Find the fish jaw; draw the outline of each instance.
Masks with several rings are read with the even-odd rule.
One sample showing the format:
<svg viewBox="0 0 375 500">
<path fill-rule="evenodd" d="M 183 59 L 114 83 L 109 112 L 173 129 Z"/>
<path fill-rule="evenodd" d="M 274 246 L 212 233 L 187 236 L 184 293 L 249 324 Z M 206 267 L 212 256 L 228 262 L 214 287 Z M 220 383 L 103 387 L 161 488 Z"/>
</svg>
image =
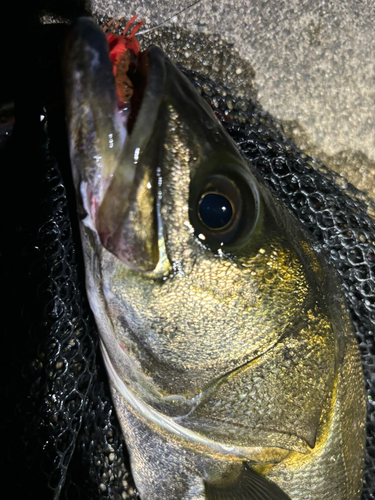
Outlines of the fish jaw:
<svg viewBox="0 0 375 500">
<path fill-rule="evenodd" d="M 125 130 L 122 124 L 124 118 L 117 110 L 117 102 L 111 64 L 108 58 L 108 49 L 102 38 L 102 31 L 94 22 L 87 18 L 81 18 L 72 30 L 66 44 L 64 66 L 69 67 L 69 71 L 65 71 L 67 82 L 66 89 L 74 89 L 74 98 L 68 91 L 66 97 L 66 112 L 73 172 L 73 177 L 75 185 L 80 187 L 79 195 L 80 206 L 84 212 L 80 216 L 88 216 L 95 223 L 97 209 L 101 203 L 111 178 L 115 170 L 119 154 L 125 141 Z M 100 102 L 97 101 L 100 94 Z"/>
<path fill-rule="evenodd" d="M 337 440 L 325 438 L 334 432 L 344 434 L 341 413 L 350 413 L 349 424 L 364 422 L 361 387 L 357 384 L 347 403 L 342 395 L 348 392 L 341 373 L 360 370 L 358 353 L 346 356 L 355 343 L 345 312 L 339 307 L 345 320 L 342 328 L 332 328 L 332 310 L 338 306 L 328 295 L 339 295 L 334 279 L 331 287 L 327 282 L 331 277 L 321 258 L 309 250 L 312 245 L 291 216 L 256 179 L 256 175 L 245 162 L 206 104 L 178 71 L 156 48 L 149 51 L 150 81 L 156 80 L 144 97 L 132 134 L 123 142 L 115 95 L 101 100 L 96 78 L 85 80 L 87 70 L 95 75 L 102 52 L 88 44 L 85 24 L 74 38 L 68 61 L 70 93 L 68 97 L 72 163 L 82 218 L 81 228 L 85 259 L 88 296 L 101 334 L 102 344 L 120 418 L 129 447 L 136 481 L 145 500 L 166 487 L 167 465 L 162 479 L 155 478 L 156 448 L 164 435 L 164 454 L 174 457 L 168 462 L 171 471 L 184 471 L 195 492 L 169 498 L 202 498 L 203 492 L 203 480 L 210 480 L 238 461 L 251 460 L 288 492 L 293 486 L 294 468 L 325 467 L 329 453 L 342 456 Z M 317 361 L 321 349 L 327 356 L 322 385 L 317 384 L 310 374 L 310 395 L 315 421 L 303 424 L 300 435 L 288 433 L 273 421 L 273 431 L 262 437 L 260 430 L 266 430 L 264 417 L 260 417 L 260 427 L 248 427 L 240 442 L 235 441 L 241 427 L 232 420 L 230 432 L 220 436 L 220 426 L 204 413 L 204 404 L 215 398 L 223 386 L 248 371 L 253 381 L 260 362 L 277 355 L 277 345 L 283 359 L 290 350 L 288 339 L 316 328 L 316 324 L 323 325 L 317 339 L 310 335 L 307 344 L 318 346 L 305 357 Z M 202 240 L 196 228 L 191 208 L 203 177 L 226 172 L 225 168 L 246 186 L 248 196 L 252 196 L 256 217 L 245 227 L 234 245 Z M 354 483 L 360 481 L 363 428 L 354 439 L 359 449 L 353 461 Z M 197 460 L 194 472 L 177 454 L 188 449 Z M 291 414 L 300 424 L 305 418 L 293 410 L 296 398 L 283 406 L 284 416 Z M 328 487 L 325 494 L 317 493 L 316 498 L 343 498 L 344 490 Z M 219 404 L 234 408 L 235 392 L 224 395 Z M 235 387 L 249 395 L 249 382 L 236 382 Z M 343 458 L 339 467 L 339 480 L 345 482 Z M 230 335 L 223 338 L 217 325 L 225 325 Z M 324 453 L 312 459 L 314 448 L 324 447 Z M 297 378 L 290 377 L 290 384 L 304 390 Z M 292 498 L 303 499 L 306 492 L 301 488 Z M 118 139 L 110 148 L 109 134 Z M 206 346 L 196 350 L 197 339 Z M 99 33 L 90 24 L 96 40 Z M 103 159 L 103 166 L 94 159 L 99 156 Z M 139 459 L 139 448 L 147 458 Z M 212 231 L 207 233 L 207 240 L 214 236 Z M 268 374 L 261 370 L 259 380 Z M 150 203 L 142 210 L 144 199 Z M 102 75 L 103 83 L 111 80 Z M 172 454 L 172 443 L 178 443 Z M 274 376 L 281 375 L 275 367 Z M 222 290 L 221 279 L 227 284 Z"/>
<path fill-rule="evenodd" d="M 163 82 L 163 75 L 158 67 L 153 68 L 154 82 L 151 77 L 148 82 L 148 92 L 143 99 L 143 103 L 154 115 L 141 113 L 132 137 L 128 134 L 127 125 L 131 108 L 119 107 L 111 65 L 108 55 L 108 43 L 102 30 L 90 19 L 82 18 L 76 23 L 67 42 L 64 65 L 69 68 L 67 72 L 67 118 L 74 183 L 79 187 L 79 205 L 81 209 L 80 215 L 99 237 L 102 245 L 110 250 L 121 260 L 135 269 L 152 270 L 156 267 L 159 253 L 149 241 L 155 242 L 158 238 L 154 213 L 156 209 L 152 200 L 155 189 L 154 175 L 145 161 L 136 169 L 139 156 L 149 140 L 156 118 Z M 134 231 L 129 219 L 133 222 L 138 215 L 138 228 L 144 228 L 143 237 Z M 151 188 L 144 197 L 144 187 L 151 184 Z M 68 90 L 74 89 L 74 97 Z M 143 71 L 148 72 L 147 63 Z M 149 103 L 151 98 L 153 106 Z"/>
</svg>

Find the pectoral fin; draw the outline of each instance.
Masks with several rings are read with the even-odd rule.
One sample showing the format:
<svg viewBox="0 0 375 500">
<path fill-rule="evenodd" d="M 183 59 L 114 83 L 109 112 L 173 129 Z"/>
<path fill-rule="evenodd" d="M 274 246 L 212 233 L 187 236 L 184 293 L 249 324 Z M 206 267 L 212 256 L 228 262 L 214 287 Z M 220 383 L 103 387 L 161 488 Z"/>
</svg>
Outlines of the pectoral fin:
<svg viewBox="0 0 375 500">
<path fill-rule="evenodd" d="M 274 483 L 257 473 L 244 462 L 242 471 L 233 482 L 226 481 L 225 484 L 217 482 L 213 483 L 205 482 L 205 494 L 207 500 L 291 500 L 289 496 L 285 493 Z"/>
</svg>

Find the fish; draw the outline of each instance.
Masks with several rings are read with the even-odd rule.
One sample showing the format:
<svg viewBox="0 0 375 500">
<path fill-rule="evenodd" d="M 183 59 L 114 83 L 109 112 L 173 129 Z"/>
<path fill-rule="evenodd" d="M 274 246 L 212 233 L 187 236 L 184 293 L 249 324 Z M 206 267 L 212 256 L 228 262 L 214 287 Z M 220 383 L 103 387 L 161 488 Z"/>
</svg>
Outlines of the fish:
<svg viewBox="0 0 375 500">
<path fill-rule="evenodd" d="M 136 112 L 119 100 L 105 34 L 92 19 L 80 18 L 69 36 L 64 59 L 68 133 L 86 273 L 86 292 L 100 333 L 101 348 L 119 421 L 128 447 L 134 479 L 142 500 L 165 498 L 172 500 L 254 499 L 289 500 L 315 499 L 356 500 L 361 496 L 366 434 L 366 409 L 363 371 L 357 342 L 339 279 L 311 236 L 266 181 L 268 165 L 250 161 L 245 148 L 239 149 L 241 129 L 230 116 L 221 116 L 199 93 L 191 81 L 199 82 L 199 76 L 184 74 L 155 46 L 140 54 L 135 78 L 140 105 Z M 281 144 L 268 145 L 275 155 Z M 256 132 L 267 136 L 267 130 L 260 126 Z M 311 202 L 322 203 L 316 196 Z"/>
</svg>

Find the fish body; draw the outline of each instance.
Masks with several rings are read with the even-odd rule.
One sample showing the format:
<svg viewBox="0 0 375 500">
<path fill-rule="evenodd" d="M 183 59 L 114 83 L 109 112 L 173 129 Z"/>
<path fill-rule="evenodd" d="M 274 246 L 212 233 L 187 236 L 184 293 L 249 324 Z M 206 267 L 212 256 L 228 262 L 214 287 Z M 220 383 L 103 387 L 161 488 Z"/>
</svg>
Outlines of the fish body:
<svg viewBox="0 0 375 500">
<path fill-rule="evenodd" d="M 126 112 L 119 108 L 105 36 L 91 20 L 81 19 L 70 37 L 65 63 L 67 83 L 67 109 L 72 167 L 78 199 L 88 298 L 100 332 L 102 349 L 120 422 L 129 449 L 133 474 L 143 500 L 164 498 L 179 500 L 262 498 L 285 500 L 319 499 L 352 500 L 360 499 L 363 471 L 366 411 L 359 351 L 336 276 L 295 218 L 268 188 L 255 168 L 239 151 L 211 110 L 184 75 L 155 47 L 143 57 L 141 71 L 147 79 L 140 107 L 130 134 L 126 129 Z"/>
</svg>

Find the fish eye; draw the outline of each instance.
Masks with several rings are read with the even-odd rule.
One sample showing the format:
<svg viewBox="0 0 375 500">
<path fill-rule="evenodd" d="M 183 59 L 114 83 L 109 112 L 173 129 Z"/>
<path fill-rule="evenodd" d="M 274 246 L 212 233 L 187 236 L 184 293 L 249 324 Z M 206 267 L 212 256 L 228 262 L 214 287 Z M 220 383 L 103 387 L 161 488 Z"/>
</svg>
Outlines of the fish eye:
<svg viewBox="0 0 375 500">
<path fill-rule="evenodd" d="M 196 235 L 207 244 L 214 248 L 233 246 L 251 232 L 258 216 L 259 208 L 254 190 L 253 181 L 246 176 L 239 174 L 238 170 L 230 169 L 231 173 L 236 175 L 217 174 L 208 176 L 205 181 L 200 177 L 199 184 L 194 182 L 190 192 L 194 195 L 190 197 L 190 220 L 195 230 Z"/>
<path fill-rule="evenodd" d="M 202 195 L 198 205 L 198 216 L 203 224 L 210 230 L 221 230 L 226 228 L 231 221 L 234 212 L 231 201 L 225 196 L 219 193 L 211 192 L 207 192 Z"/>
</svg>

